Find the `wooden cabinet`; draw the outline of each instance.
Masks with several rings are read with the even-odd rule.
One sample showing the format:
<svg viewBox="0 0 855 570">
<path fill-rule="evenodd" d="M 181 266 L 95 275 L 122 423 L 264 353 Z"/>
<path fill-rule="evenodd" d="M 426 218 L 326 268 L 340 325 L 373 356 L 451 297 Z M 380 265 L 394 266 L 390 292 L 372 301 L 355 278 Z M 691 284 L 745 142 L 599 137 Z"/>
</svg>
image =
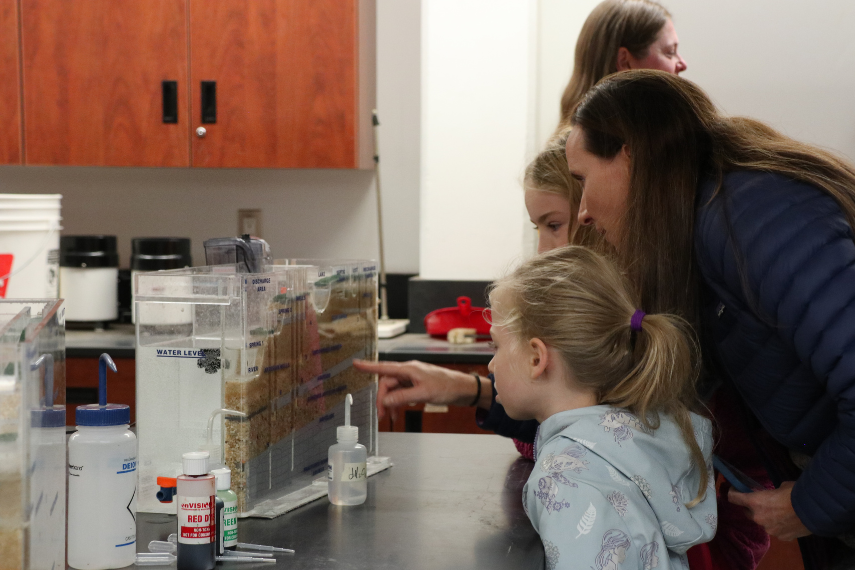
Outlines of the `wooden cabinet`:
<svg viewBox="0 0 855 570">
<path fill-rule="evenodd" d="M 369 167 L 371 162 L 370 121 L 373 99 L 374 69 L 371 23 L 374 17 L 373 3 L 350 0 L 190 0 L 192 115 L 192 158 L 194 166 L 335 168 Z M 204 123 L 203 82 L 215 82 L 216 124 Z M 206 128 L 206 134 L 201 138 L 194 133 L 197 127 Z"/>
<path fill-rule="evenodd" d="M 21 89 L 20 76 L 18 0 L 0 0 L 0 75 L 3 79 L 0 83 L 0 164 L 20 164 L 22 160 L 21 106 L 20 95 Z"/>
<path fill-rule="evenodd" d="M 374 104 L 374 0 L 73 0 L 21 0 L 22 17 L 24 138 L 27 164 L 138 166 L 368 168 L 372 165 L 371 110 Z M 176 117 L 167 117 L 163 81 L 177 82 Z"/>
<path fill-rule="evenodd" d="M 26 164 L 122 166 L 189 166 L 187 98 L 188 54 L 185 0 L 21 0 Z M 178 114 L 176 123 L 163 123 L 163 81 L 178 81 Z"/>
</svg>

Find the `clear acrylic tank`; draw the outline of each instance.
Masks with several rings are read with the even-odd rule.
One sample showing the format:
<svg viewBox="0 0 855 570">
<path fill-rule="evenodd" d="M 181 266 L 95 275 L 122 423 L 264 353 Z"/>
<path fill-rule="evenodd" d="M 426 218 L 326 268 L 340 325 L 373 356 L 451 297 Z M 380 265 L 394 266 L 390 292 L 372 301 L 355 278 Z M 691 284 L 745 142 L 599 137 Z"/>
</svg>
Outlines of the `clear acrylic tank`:
<svg viewBox="0 0 855 570">
<path fill-rule="evenodd" d="M 245 514 L 261 502 L 299 490 L 325 473 L 328 447 L 335 443 L 336 427 L 343 419 L 345 394 L 354 394 L 353 424 L 360 427 L 361 440 L 372 454 L 376 448 L 375 377 L 354 370 L 353 358 L 376 358 L 377 274 L 373 261 L 287 260 L 264 266 L 259 273 L 244 273 L 235 265 L 211 266 L 138 274 L 134 283 L 138 314 L 136 360 L 136 409 L 140 481 L 139 512 L 174 512 L 174 506 L 157 502 L 157 476 L 173 477 L 180 473 L 182 452 L 210 450 L 212 467 L 223 464 L 232 470 L 232 488 L 238 496 L 238 513 Z M 243 412 L 246 417 L 225 414 L 215 419 L 211 445 L 206 442 L 207 423 L 212 411 L 223 408 Z"/>
<path fill-rule="evenodd" d="M 66 446 L 65 429 L 65 330 L 62 300 L 16 300 L 0 300 L 0 491 L 0 569 L 48 570 L 65 567 Z"/>
</svg>

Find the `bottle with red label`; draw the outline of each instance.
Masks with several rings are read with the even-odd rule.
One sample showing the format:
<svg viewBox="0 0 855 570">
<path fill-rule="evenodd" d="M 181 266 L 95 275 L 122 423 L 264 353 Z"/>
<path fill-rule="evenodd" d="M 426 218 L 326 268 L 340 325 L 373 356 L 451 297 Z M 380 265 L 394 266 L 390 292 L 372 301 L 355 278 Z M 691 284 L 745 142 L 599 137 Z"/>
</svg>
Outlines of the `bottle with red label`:
<svg viewBox="0 0 855 570">
<path fill-rule="evenodd" d="M 178 517 L 177 556 L 178 570 L 213 570 L 216 560 L 216 521 L 215 510 L 216 490 L 215 477 L 208 472 L 209 452 L 190 452 L 183 454 L 183 474 L 177 478 L 177 513 Z"/>
</svg>

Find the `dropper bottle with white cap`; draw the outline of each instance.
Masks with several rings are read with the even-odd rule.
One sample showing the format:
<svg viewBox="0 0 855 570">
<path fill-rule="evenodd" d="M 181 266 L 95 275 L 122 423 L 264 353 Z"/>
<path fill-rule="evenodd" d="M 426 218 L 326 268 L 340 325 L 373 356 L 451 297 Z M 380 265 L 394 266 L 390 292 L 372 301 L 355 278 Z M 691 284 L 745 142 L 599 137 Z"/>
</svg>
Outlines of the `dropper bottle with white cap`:
<svg viewBox="0 0 855 570">
<path fill-rule="evenodd" d="M 216 484 L 217 498 L 223 502 L 223 509 L 221 523 L 221 528 L 219 532 L 218 540 L 221 541 L 222 550 L 235 550 L 237 546 L 237 540 L 238 536 L 237 527 L 237 507 L 238 497 L 231 489 L 231 470 L 226 467 L 211 470 L 211 474 L 215 476 Z M 218 546 L 218 554 L 222 552 Z"/>
<path fill-rule="evenodd" d="M 353 400 L 352 394 L 347 394 L 345 401 L 345 425 L 337 427 L 337 444 L 329 447 L 328 464 L 328 494 L 330 502 L 336 505 L 351 506 L 363 504 L 367 497 L 367 449 L 358 443 L 358 427 L 350 425 L 350 411 Z"/>
<path fill-rule="evenodd" d="M 209 473 L 209 451 L 183 453 L 182 459 L 184 474 L 177 477 L 178 525 L 177 564 L 179 570 L 213 570 L 216 560 L 216 556 L 215 477 Z"/>
</svg>

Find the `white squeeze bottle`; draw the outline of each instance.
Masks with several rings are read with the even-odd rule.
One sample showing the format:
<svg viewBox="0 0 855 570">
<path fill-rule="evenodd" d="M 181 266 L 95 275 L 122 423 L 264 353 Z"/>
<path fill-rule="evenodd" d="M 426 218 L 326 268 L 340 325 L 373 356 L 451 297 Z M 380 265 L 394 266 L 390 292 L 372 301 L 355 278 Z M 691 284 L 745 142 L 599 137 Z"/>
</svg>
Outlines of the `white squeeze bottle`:
<svg viewBox="0 0 855 570">
<path fill-rule="evenodd" d="M 352 394 L 347 394 L 345 401 L 345 425 L 337 427 L 337 443 L 329 448 L 328 461 L 328 494 L 330 502 L 336 505 L 351 506 L 363 504 L 367 497 L 367 453 L 366 448 L 358 443 L 358 427 L 350 425 L 350 409 L 353 401 Z"/>
<path fill-rule="evenodd" d="M 122 568 L 134 563 L 136 552 L 136 526 L 137 438 L 129 429 L 130 413 L 128 405 L 106 404 L 106 366 L 116 372 L 116 366 L 107 353 L 100 356 L 99 371 L 99 404 L 78 406 L 76 412 L 77 431 L 68 439 L 68 563 L 72 568 L 91 570 Z"/>
</svg>

